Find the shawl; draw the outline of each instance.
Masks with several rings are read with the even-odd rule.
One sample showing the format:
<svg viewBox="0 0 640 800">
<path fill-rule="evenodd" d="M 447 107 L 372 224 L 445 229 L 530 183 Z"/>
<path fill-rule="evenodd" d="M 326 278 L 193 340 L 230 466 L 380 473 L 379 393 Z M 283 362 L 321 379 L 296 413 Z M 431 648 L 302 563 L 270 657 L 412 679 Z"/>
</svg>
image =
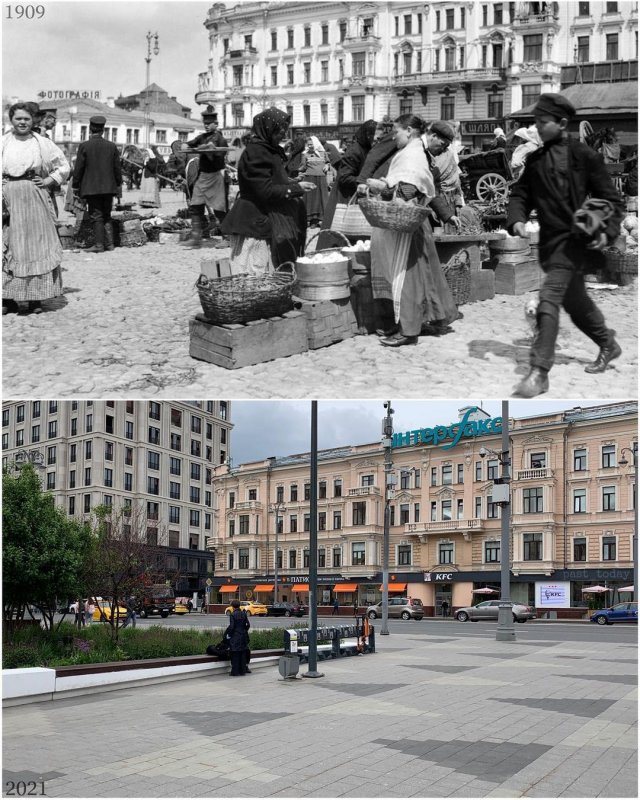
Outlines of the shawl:
<svg viewBox="0 0 640 800">
<path fill-rule="evenodd" d="M 277 153 L 283 160 L 287 160 L 283 149 L 278 145 L 274 145 L 272 141 L 275 133 L 282 130 L 286 130 L 290 123 L 290 116 L 284 112 L 274 107 L 272 107 L 255 116 L 253 120 L 252 132 L 252 141 L 262 143 L 271 153 Z"/>
<path fill-rule="evenodd" d="M 322 158 L 326 152 L 320 141 L 318 137 L 312 135 L 309 137 L 311 140 L 314 154 Z"/>
<path fill-rule="evenodd" d="M 392 158 L 386 178 L 389 187 L 393 187 L 402 182 L 412 184 L 427 198 L 427 202 L 434 198 L 436 193 L 433 177 L 431 173 L 421 139 L 419 137 L 410 140 L 406 146 L 398 151 Z"/>
</svg>

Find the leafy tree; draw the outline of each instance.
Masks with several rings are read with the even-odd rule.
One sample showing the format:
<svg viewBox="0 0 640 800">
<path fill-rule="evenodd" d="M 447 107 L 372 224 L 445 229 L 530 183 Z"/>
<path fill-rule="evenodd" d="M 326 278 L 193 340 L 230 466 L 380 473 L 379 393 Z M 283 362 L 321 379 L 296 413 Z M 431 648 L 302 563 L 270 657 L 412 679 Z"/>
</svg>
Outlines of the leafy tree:
<svg viewBox="0 0 640 800">
<path fill-rule="evenodd" d="M 41 611 L 45 628 L 52 631 L 57 602 L 82 595 L 84 564 L 91 547 L 91 531 L 81 522 L 68 519 L 61 507 L 56 507 L 53 495 L 43 492 L 40 477 L 31 463 L 18 469 L 4 468 L 3 474 L 3 613 L 5 621 L 24 619 L 25 612 L 31 605 Z"/>
</svg>

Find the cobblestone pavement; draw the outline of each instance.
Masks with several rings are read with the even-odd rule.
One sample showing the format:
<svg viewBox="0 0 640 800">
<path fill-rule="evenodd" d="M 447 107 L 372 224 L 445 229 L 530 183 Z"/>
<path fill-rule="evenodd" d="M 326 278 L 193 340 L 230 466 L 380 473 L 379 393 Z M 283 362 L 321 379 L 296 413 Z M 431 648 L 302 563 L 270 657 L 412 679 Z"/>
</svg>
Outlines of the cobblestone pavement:
<svg viewBox="0 0 640 800">
<path fill-rule="evenodd" d="M 377 653 L 317 663 L 324 677 L 282 682 L 275 666 L 257 668 L 241 682 L 221 674 L 3 709 L 3 783 L 6 793 L 9 781 L 43 781 L 49 797 L 580 797 L 637 797 L 637 641 L 634 630 L 622 642 L 609 639 L 605 628 L 600 641 L 551 642 L 540 639 L 535 628 L 519 634 L 516 642 L 495 642 L 495 626 L 474 628 L 473 636 L 447 635 L 408 624 L 405 632 L 377 638 Z M 81 758 L 74 741 L 85 741 Z"/>
<path fill-rule="evenodd" d="M 214 394 L 238 398 L 355 398 L 379 396 L 390 393 L 407 398 L 444 398 L 465 396 L 506 397 L 527 369 L 529 334 L 523 311 L 527 296 L 498 295 L 492 300 L 462 306 L 464 318 L 454 323 L 452 332 L 440 337 L 422 336 L 417 345 L 395 349 L 382 347 L 376 336 L 358 336 L 331 346 L 233 371 L 189 357 L 188 322 L 201 309 L 194 285 L 202 257 L 227 254 L 227 250 L 189 250 L 180 244 L 150 244 L 137 248 L 119 248 L 110 253 L 65 252 L 63 264 L 64 297 L 46 304 L 45 314 L 22 316 L 10 314 L 3 318 L 3 388 L 6 397 L 36 396 L 75 397 L 82 396 L 192 398 Z M 604 375 L 587 375 L 583 367 L 596 356 L 596 347 L 562 315 L 557 358 L 547 398 L 608 399 L 637 396 L 637 286 L 622 288 L 593 290 L 610 325 L 616 329 L 624 353 Z M 184 204 L 180 195 L 163 191 L 161 214 Z"/>
</svg>

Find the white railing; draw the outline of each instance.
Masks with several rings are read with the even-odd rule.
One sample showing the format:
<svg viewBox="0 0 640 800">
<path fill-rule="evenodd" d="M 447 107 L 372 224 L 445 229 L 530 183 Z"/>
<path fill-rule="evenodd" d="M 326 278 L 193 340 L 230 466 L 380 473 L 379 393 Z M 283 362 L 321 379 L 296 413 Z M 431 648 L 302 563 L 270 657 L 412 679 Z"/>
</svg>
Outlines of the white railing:
<svg viewBox="0 0 640 800">
<path fill-rule="evenodd" d="M 408 523 L 404 525 L 404 533 L 427 533 L 437 531 L 458 531 L 479 530 L 482 526 L 482 520 L 478 519 L 470 520 L 448 520 L 420 523 Z"/>
<path fill-rule="evenodd" d="M 349 489 L 349 497 L 357 496 L 380 495 L 380 488 L 375 486 L 363 486 L 365 487 L 360 487 Z"/>
<path fill-rule="evenodd" d="M 517 473 L 517 480 L 540 479 L 553 478 L 554 474 L 553 470 L 549 468 L 530 468 L 532 469 L 518 470 Z"/>
</svg>

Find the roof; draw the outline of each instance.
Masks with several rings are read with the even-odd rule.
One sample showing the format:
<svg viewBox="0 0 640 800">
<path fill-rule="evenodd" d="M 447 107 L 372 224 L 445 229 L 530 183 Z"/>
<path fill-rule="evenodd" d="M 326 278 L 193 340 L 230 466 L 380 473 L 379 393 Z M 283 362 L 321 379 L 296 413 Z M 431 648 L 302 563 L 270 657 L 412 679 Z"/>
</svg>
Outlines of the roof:
<svg viewBox="0 0 640 800">
<path fill-rule="evenodd" d="M 615 113 L 631 113 L 636 115 L 638 111 L 638 82 L 621 82 L 619 83 L 601 83 L 577 84 L 564 89 L 559 93 L 569 100 L 575 107 L 580 116 L 599 115 Z M 535 103 L 507 115 L 507 118 L 532 117 Z"/>
<path fill-rule="evenodd" d="M 203 122 L 198 119 L 188 118 L 178 115 L 169 113 L 149 111 L 149 116 L 153 121 L 156 126 L 169 126 L 175 129 L 187 131 L 193 131 L 197 129 L 204 131 Z"/>
</svg>

